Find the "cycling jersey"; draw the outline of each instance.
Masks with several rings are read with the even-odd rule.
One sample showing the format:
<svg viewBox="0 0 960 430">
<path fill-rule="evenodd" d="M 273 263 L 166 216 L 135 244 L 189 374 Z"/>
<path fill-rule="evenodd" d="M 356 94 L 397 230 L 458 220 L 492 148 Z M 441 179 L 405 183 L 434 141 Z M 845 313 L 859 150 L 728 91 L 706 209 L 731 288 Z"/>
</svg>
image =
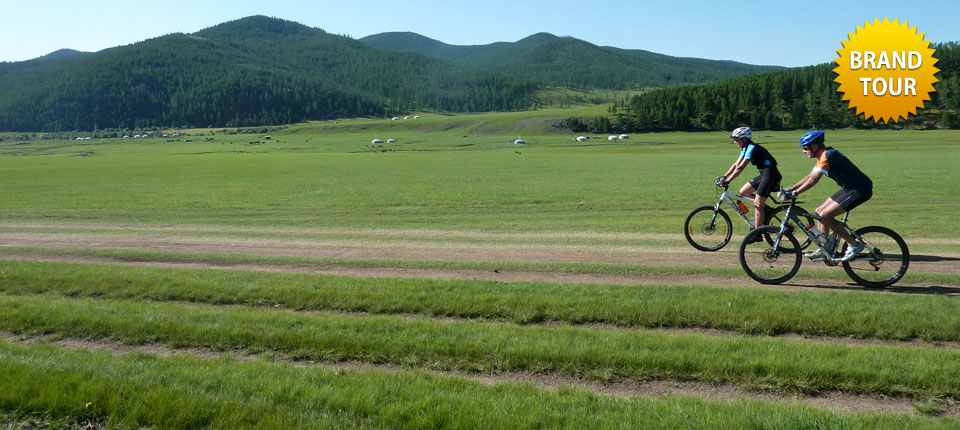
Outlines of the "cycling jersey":
<svg viewBox="0 0 960 430">
<path fill-rule="evenodd" d="M 768 167 L 772 167 L 777 165 L 776 161 L 770 153 L 766 149 L 761 146 L 751 142 L 749 142 L 741 150 L 740 158 L 745 159 L 749 159 L 753 164 L 759 168 Z"/>
<path fill-rule="evenodd" d="M 831 147 L 827 147 L 822 151 L 818 157 L 814 170 L 822 172 L 835 181 L 843 190 L 872 190 L 872 181 L 863 173 L 843 154 L 837 150 Z"/>
</svg>

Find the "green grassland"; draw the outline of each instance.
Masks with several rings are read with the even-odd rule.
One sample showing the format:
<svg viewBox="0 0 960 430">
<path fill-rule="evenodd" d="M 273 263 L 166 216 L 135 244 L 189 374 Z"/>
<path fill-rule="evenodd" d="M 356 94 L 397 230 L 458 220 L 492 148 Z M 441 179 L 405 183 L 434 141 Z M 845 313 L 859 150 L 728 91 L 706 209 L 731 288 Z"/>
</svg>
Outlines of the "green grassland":
<svg viewBox="0 0 960 430">
<path fill-rule="evenodd" d="M 96 264 L 0 261 L 0 292 L 12 295 L 47 294 L 74 297 L 168 301 L 229 305 L 275 306 L 304 311 L 367 312 L 381 314 L 415 314 L 511 321 L 516 323 L 559 322 L 574 324 L 602 323 L 625 328 L 635 327 L 710 328 L 751 335 L 798 334 L 820 336 L 960 342 L 960 317 L 955 299 L 934 294 L 902 295 L 839 291 L 811 291 L 800 293 L 759 289 L 727 288 L 705 289 L 697 285 L 656 285 L 646 287 L 607 285 L 524 282 L 503 283 L 495 281 L 374 278 L 202 270 L 139 268 Z"/>
<path fill-rule="evenodd" d="M 639 326 L 727 321 L 749 334 L 769 332 L 762 324 L 776 322 L 780 329 L 866 336 L 861 330 L 915 329 L 938 338 L 936 331 L 955 334 L 956 303 L 947 297 L 878 295 L 867 292 L 795 294 L 759 290 L 661 286 L 653 287 L 578 286 L 457 281 L 379 280 L 342 277 L 117 267 L 102 265 L 10 262 L 0 265 L 0 332 L 60 338 L 266 354 L 258 360 L 239 362 L 231 358 L 166 357 L 142 352 L 122 356 L 44 345 L 23 346 L 0 340 L 0 374 L 4 375 L 0 406 L 17 422 L 36 415 L 121 427 L 269 427 L 297 421 L 325 427 L 479 428 L 510 420 L 500 428 L 576 428 L 590 421 L 593 428 L 660 425 L 723 428 L 732 425 L 844 428 L 950 428 L 957 421 L 884 414 L 829 413 L 798 404 L 749 401 L 708 401 L 676 397 L 617 399 L 572 389 L 551 392 L 518 383 L 493 386 L 421 373 L 416 368 L 485 372 L 515 371 L 568 374 L 594 381 L 667 379 L 738 385 L 745 389 L 808 394 L 835 391 L 942 401 L 960 396 L 957 349 L 886 345 L 847 345 L 770 337 L 666 333 L 635 329 Z M 350 360 L 403 366 L 404 371 L 336 371 L 277 363 L 274 357 L 335 362 Z M 534 325 L 482 320 L 499 317 L 528 321 L 546 318 L 575 323 L 567 326 Z M 591 321 L 611 322 L 623 328 L 576 325 Z M 465 317 L 454 321 L 431 318 L 437 314 Z M 375 311 L 371 317 L 344 311 Z M 832 318 L 835 328 L 823 329 Z"/>
<path fill-rule="evenodd" d="M 633 135 L 629 141 L 609 142 L 601 138 L 584 143 L 571 142 L 573 135 L 550 128 L 549 123 L 596 107 L 533 113 L 496 113 L 445 117 L 427 115 L 417 120 L 352 120 L 294 125 L 272 135 L 269 141 L 258 135 L 189 136 L 176 139 L 0 142 L 0 174 L 6 191 L 0 195 L 0 220 L 70 221 L 145 224 L 211 224 L 371 228 L 395 228 L 525 232 L 530 231 L 675 232 L 690 208 L 714 200 L 713 178 L 724 172 L 738 153 L 723 133 L 674 133 Z M 854 215 L 856 225 L 886 224 L 908 237 L 955 237 L 951 216 L 959 210 L 956 167 L 960 158 L 957 131 L 829 131 L 828 142 L 848 154 L 875 182 L 875 197 Z M 811 161 L 804 158 L 795 144 L 800 131 L 758 132 L 756 141 L 767 146 L 778 159 L 787 182 L 792 184 L 811 169 Z M 812 208 L 836 189 L 828 179 L 805 197 Z M 393 144 L 371 145 L 372 138 L 397 139 Z M 508 143 L 523 136 L 526 146 Z M 737 183 L 753 175 L 749 169 Z"/>
<path fill-rule="evenodd" d="M 452 255 L 442 258 L 326 257 L 152 248 L 151 240 L 400 245 L 494 248 L 528 245 L 589 251 L 631 249 L 693 253 L 679 232 L 688 211 L 717 199 L 713 179 L 727 169 L 739 153 L 725 133 L 634 134 L 627 140 L 609 142 L 603 134 L 581 143 L 557 125 L 568 118 L 604 115 L 603 106 L 577 105 L 566 109 L 457 115 L 421 113 L 422 119 L 352 119 L 295 124 L 255 135 L 232 130 L 179 130 L 178 138 L 62 140 L 12 134 L 0 135 L 0 235 L 34 234 L 138 238 L 144 245 L 134 248 L 22 245 L 8 241 L 0 254 L 0 429 L 30 428 L 35 421 L 51 428 L 730 428 L 956 428 L 960 386 L 959 273 L 912 270 L 897 287 L 881 292 L 853 287 L 781 290 L 704 285 L 711 279 L 746 279 L 740 267 L 692 263 L 646 264 L 607 261 L 472 260 Z M 960 132 L 943 130 L 829 131 L 826 138 L 875 180 L 875 197 L 852 214 L 851 225 L 885 225 L 903 234 L 916 257 L 931 259 L 960 259 L 960 236 L 954 226 L 960 209 Z M 525 383 L 486 384 L 463 376 L 500 374 L 506 372 L 607 383 L 617 381 L 671 381 L 728 387 L 802 401 L 606 396 L 580 388 L 551 389 Z M 393 268 L 675 277 L 679 281 L 628 285 L 343 276 L 237 270 L 232 264 L 275 269 L 341 267 L 358 269 Z M 914 402 L 917 414 L 829 412 L 802 402 L 804 397 L 831 393 Z M 754 138 L 776 156 L 789 186 L 813 166 L 795 145 L 801 131 L 757 131 Z M 805 265 L 800 272 L 809 281 L 846 279 L 841 269 Z M 837 189 L 826 179 L 803 198 L 811 210 Z M 221 269 L 145 267 L 102 262 L 201 264 Z M 378 369 L 342 370 L 331 366 L 348 360 Z M 543 97 L 616 97 L 620 95 L 573 95 L 555 92 Z M 77 259 L 73 262 L 24 260 L 44 257 Z M 735 186 L 754 175 L 750 166 Z M 714 255 L 735 257 L 730 248 Z"/>
<path fill-rule="evenodd" d="M 47 345 L 24 347 L 0 341 L 0 373 L 11 376 L 12 389 L 0 391 L 0 405 L 24 403 L 26 410 L 47 410 L 52 415 L 77 417 L 77 423 L 107 425 L 118 428 L 160 427 L 165 428 L 416 428 L 513 429 L 542 428 L 699 428 L 951 428 L 955 421 L 898 415 L 829 413 L 797 404 L 772 405 L 756 401 L 709 402 L 683 397 L 617 399 L 568 388 L 552 392 L 517 383 L 490 386 L 457 378 L 439 377 L 421 372 L 341 371 L 319 368 L 305 369 L 266 360 L 241 362 L 231 358 L 204 359 L 183 355 L 160 357 L 144 353 L 118 357 L 102 352 L 66 351 Z"/>
</svg>

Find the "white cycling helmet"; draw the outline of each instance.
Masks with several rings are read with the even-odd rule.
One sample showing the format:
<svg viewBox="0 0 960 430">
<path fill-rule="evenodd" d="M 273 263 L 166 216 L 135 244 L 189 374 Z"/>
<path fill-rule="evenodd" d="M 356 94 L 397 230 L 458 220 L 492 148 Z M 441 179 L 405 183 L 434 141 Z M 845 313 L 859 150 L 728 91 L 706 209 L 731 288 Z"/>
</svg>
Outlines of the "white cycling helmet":
<svg viewBox="0 0 960 430">
<path fill-rule="evenodd" d="M 748 139 L 752 139 L 752 131 L 750 127 L 741 127 L 734 129 L 730 136 L 731 138 L 735 138 L 742 137 Z"/>
</svg>

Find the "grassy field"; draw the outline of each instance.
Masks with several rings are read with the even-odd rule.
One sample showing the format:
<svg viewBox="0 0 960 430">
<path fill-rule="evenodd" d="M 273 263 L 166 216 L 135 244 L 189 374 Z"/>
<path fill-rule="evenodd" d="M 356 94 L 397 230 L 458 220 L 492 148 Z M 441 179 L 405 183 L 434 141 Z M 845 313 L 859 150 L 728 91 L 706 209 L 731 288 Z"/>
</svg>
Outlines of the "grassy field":
<svg viewBox="0 0 960 430">
<path fill-rule="evenodd" d="M 509 130 L 506 124 L 518 124 L 517 113 L 401 121 L 375 120 L 293 126 L 267 140 L 249 135 L 182 138 L 169 142 L 162 139 L 10 143 L 0 144 L 0 171 L 6 187 L 0 201 L 2 220 L 70 221 L 145 224 L 211 224 L 361 228 L 390 228 L 527 232 L 532 231 L 673 232 L 691 208 L 714 200 L 712 181 L 736 158 L 736 149 L 722 133 L 678 133 L 638 135 L 620 143 L 601 140 L 575 144 L 569 135 Z M 830 131 L 827 142 L 844 151 L 876 181 L 875 198 L 854 217 L 859 224 L 883 223 L 907 236 L 935 238 L 954 235 L 950 220 L 957 205 L 954 183 L 960 152 L 955 131 Z M 778 159 L 787 182 L 798 180 L 812 167 L 795 146 L 799 132 L 759 132 L 757 141 L 767 145 Z M 825 183 L 806 195 L 812 207 L 834 191 L 833 183 Z M 374 138 L 397 138 L 396 144 L 371 145 Z M 472 132 L 481 126 L 500 131 L 492 135 Z M 522 146 L 507 143 L 520 135 L 530 143 Z"/>
<path fill-rule="evenodd" d="M 0 411 L 0 428 L 247 428 L 311 427 L 326 428 L 731 428 L 956 428 L 960 415 L 960 236 L 952 225 L 960 207 L 960 133 L 953 131 L 827 131 L 827 142 L 844 152 L 875 181 L 875 197 L 854 213 L 851 225 L 887 225 L 905 236 L 914 257 L 909 274 L 896 286 L 880 292 L 851 285 L 842 270 L 805 262 L 793 285 L 759 289 L 739 268 L 735 252 L 746 226 L 735 224 L 734 242 L 718 253 L 700 253 L 687 245 L 679 229 L 690 209 L 716 201 L 713 179 L 727 169 L 738 153 L 724 133 L 637 134 L 624 141 L 607 141 L 605 134 L 580 143 L 555 126 L 566 118 L 599 116 L 603 107 L 583 105 L 567 109 L 463 115 L 422 114 L 418 120 L 353 119 L 290 125 L 268 134 L 236 134 L 231 130 L 181 130 L 178 138 L 47 140 L 8 133 L 0 143 Z M 812 168 L 795 144 L 803 131 L 758 132 L 754 139 L 772 151 L 790 185 Z M 811 210 L 837 188 L 827 179 L 803 197 Z M 642 391 L 648 384 L 667 387 L 665 395 Z M 626 386 L 626 395 L 603 394 L 609 386 Z M 592 96 L 551 93 L 543 97 L 579 99 Z"/>
</svg>

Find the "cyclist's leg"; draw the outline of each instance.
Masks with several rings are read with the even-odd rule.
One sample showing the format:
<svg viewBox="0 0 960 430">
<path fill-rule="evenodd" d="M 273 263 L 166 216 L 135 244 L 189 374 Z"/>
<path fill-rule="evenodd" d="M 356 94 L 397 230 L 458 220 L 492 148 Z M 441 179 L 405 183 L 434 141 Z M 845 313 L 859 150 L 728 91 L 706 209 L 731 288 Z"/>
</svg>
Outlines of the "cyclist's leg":
<svg viewBox="0 0 960 430">
<path fill-rule="evenodd" d="M 739 191 L 740 195 L 751 198 L 755 198 L 755 192 L 762 178 L 758 176 L 749 181 L 743 185 Z"/>
<path fill-rule="evenodd" d="M 817 210 L 817 213 L 820 217 L 820 223 L 823 232 L 828 235 L 831 230 L 835 232 L 851 246 L 856 245 L 856 240 L 847 232 L 843 229 L 841 224 L 835 218 L 847 211 L 836 201 L 831 197 L 826 200 Z"/>
<path fill-rule="evenodd" d="M 767 197 L 763 196 L 758 193 L 754 201 L 754 218 L 755 226 L 763 226 L 766 219 L 766 215 L 765 210 Z"/>
<path fill-rule="evenodd" d="M 848 232 L 844 230 L 841 224 L 836 220 L 836 216 L 848 212 L 869 200 L 872 196 L 872 189 L 860 190 L 853 190 L 841 189 L 832 195 L 818 210 L 824 224 L 832 230 L 838 233 L 840 237 L 846 241 L 851 247 L 856 245 L 857 241 Z"/>
<path fill-rule="evenodd" d="M 770 197 L 771 192 L 780 188 L 780 181 L 782 178 L 778 171 L 772 167 L 761 170 L 761 175 L 751 181 L 751 185 L 755 187 L 756 191 L 756 196 L 754 202 L 755 216 L 755 226 L 763 226 L 766 219 L 767 212 L 766 199 Z M 752 181 L 759 179 L 756 183 Z"/>
</svg>

